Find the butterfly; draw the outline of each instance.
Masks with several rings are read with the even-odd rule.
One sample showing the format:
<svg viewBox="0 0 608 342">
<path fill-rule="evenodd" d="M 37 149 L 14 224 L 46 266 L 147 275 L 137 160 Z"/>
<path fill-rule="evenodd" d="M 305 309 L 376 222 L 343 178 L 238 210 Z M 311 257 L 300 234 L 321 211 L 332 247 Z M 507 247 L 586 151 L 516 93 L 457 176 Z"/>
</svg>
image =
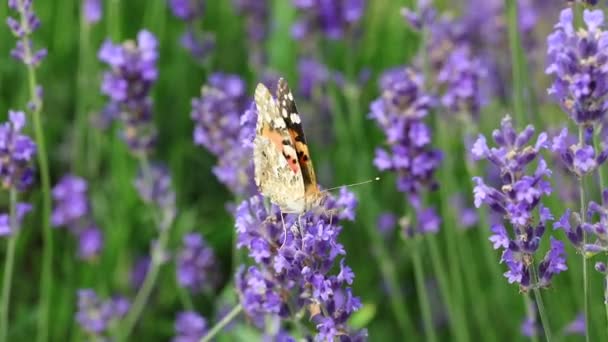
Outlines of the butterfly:
<svg viewBox="0 0 608 342">
<path fill-rule="evenodd" d="M 321 204 L 327 192 L 319 190 L 313 165 L 304 133 L 300 116 L 297 110 L 293 95 L 286 81 L 280 77 L 277 87 L 276 98 L 272 96 L 268 88 L 261 83 L 257 85 L 254 96 L 258 114 L 253 150 L 255 173 L 255 182 L 261 193 L 281 209 L 282 213 L 294 213 L 301 214 Z"/>
</svg>

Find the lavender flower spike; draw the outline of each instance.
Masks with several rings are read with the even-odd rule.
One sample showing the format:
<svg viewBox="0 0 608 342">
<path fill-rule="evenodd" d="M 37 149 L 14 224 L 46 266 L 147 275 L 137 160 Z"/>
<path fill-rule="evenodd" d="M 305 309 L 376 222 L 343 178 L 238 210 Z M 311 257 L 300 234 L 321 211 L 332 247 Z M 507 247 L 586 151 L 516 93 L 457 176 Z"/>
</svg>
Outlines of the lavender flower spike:
<svg viewBox="0 0 608 342">
<path fill-rule="evenodd" d="M 15 189 L 18 191 L 26 191 L 33 182 L 34 176 L 33 160 L 37 151 L 37 147 L 31 138 L 21 133 L 26 123 L 26 117 L 24 112 L 18 111 L 9 111 L 9 121 L 0 124 L 0 180 L 1 184 L 4 189 Z"/>
<path fill-rule="evenodd" d="M 605 117 L 608 106 L 606 99 L 608 95 L 608 33 L 604 29 L 604 15 L 602 10 L 584 10 L 583 16 L 585 27 L 576 32 L 573 23 L 573 12 L 570 7 L 561 11 L 559 23 L 555 24 L 555 31 L 547 38 L 548 48 L 548 65 L 546 69 L 547 74 L 554 75 L 555 79 L 548 91 L 577 124 L 588 126 L 601 122 Z"/>
<path fill-rule="evenodd" d="M 503 217 L 511 226 L 510 230 L 501 224 L 493 225 L 490 239 L 494 248 L 503 250 L 501 261 L 509 268 L 504 274 L 509 283 L 518 283 L 522 292 L 532 289 L 548 287 L 553 276 L 567 269 L 563 242 L 551 238 L 551 248 L 542 261 L 536 263 L 534 257 L 538 250 L 546 229 L 547 222 L 554 219 L 549 209 L 542 205 L 542 197 L 551 194 L 552 189 L 547 179 L 552 175 L 539 151 L 548 146 L 546 133 L 540 133 L 534 145 L 529 145 L 534 134 L 534 128 L 529 126 L 519 133 L 514 130 L 511 119 L 508 115 L 501 121 L 501 128 L 494 131 L 492 135 L 497 147 L 489 147 L 484 136 L 480 135 L 472 149 L 473 158 L 486 159 L 499 168 L 501 185 L 495 188 L 486 184 L 481 177 L 473 177 L 475 206 L 479 207 L 484 204 Z M 537 161 L 536 170 L 530 170 L 533 161 Z"/>
<path fill-rule="evenodd" d="M 177 266 L 176 268 L 178 283 L 183 287 L 187 288 L 193 292 L 206 291 L 212 290 L 217 284 L 218 280 L 218 265 L 213 251 L 206 243 L 201 235 L 196 233 L 190 233 L 183 237 L 183 247 L 179 252 L 176 259 Z"/>
</svg>

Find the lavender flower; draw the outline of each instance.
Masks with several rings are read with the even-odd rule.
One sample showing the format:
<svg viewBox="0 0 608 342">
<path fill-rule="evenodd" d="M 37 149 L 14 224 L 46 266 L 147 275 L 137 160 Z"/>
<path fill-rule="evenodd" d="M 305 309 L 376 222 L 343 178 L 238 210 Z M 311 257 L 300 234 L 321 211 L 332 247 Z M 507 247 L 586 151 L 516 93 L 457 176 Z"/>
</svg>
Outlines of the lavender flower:
<svg viewBox="0 0 608 342">
<path fill-rule="evenodd" d="M 245 84 L 238 76 L 216 73 L 209 78 L 209 84 L 203 87 L 201 98 L 193 99 L 191 117 L 195 121 L 194 140 L 197 145 L 202 145 L 219 158 L 218 162 L 213 171 L 217 178 L 231 190 L 236 196 L 249 196 L 257 192 L 256 188 L 252 181 L 253 177 L 253 164 L 251 159 L 252 147 L 251 142 L 255 133 L 255 125 L 257 114 L 254 104 L 247 100 L 245 93 L 246 89 Z"/>
<path fill-rule="evenodd" d="M 268 29 L 267 24 L 269 16 L 269 4 L 267 0 L 232 0 L 239 14 L 245 16 L 248 37 L 251 42 L 257 43 L 262 42 L 266 38 Z"/>
<path fill-rule="evenodd" d="M 83 14 L 88 24 L 93 24 L 97 23 L 101 20 L 102 14 L 102 4 L 100 0 L 83 0 Z"/>
<path fill-rule="evenodd" d="M 301 12 L 301 16 L 292 28 L 292 35 L 296 40 L 301 40 L 311 36 L 317 32 L 321 33 L 326 37 L 333 40 L 342 39 L 347 32 L 351 32 L 356 26 L 363 16 L 366 5 L 366 0 L 340 0 L 334 1 L 312 0 L 293 0 L 292 2 L 295 8 Z"/>
<path fill-rule="evenodd" d="M 168 0 L 168 5 L 174 16 L 182 20 L 187 21 L 193 20 L 203 15 L 204 7 L 204 0 Z"/>
<path fill-rule="evenodd" d="M 150 257 L 146 256 L 138 258 L 135 262 L 131 269 L 130 278 L 130 283 L 131 287 L 135 289 L 139 289 L 142 285 L 149 270 L 150 264 Z"/>
<path fill-rule="evenodd" d="M 207 323 L 204 317 L 200 316 L 198 313 L 191 311 L 185 311 L 178 313 L 175 323 L 175 330 L 176 336 L 173 337 L 172 342 L 198 342 L 207 334 Z"/>
<path fill-rule="evenodd" d="M 526 292 L 531 288 L 549 286 L 553 276 L 567 269 L 563 243 L 551 237 L 551 248 L 543 259 L 536 266 L 534 259 L 545 231 L 546 222 L 554 219 L 548 208 L 542 206 L 542 197 L 551 193 L 551 187 L 546 179 L 552 175 L 539 151 L 543 148 L 547 148 L 547 136 L 544 132 L 539 134 L 535 145 L 528 145 L 534 134 L 534 128 L 530 125 L 518 134 L 513 128 L 511 120 L 508 116 L 501 121 L 501 130 L 495 130 L 492 135 L 498 147 L 489 148 L 484 136 L 480 135 L 473 147 L 472 154 L 477 159 L 486 159 L 500 169 L 501 185 L 496 188 L 485 184 L 481 177 L 474 177 L 474 198 L 476 208 L 485 204 L 511 224 L 512 230 L 510 234 L 505 227 L 499 224 L 492 227 L 492 235 L 490 239 L 495 249 L 503 248 L 501 260 L 509 270 L 504 274 L 509 283 L 518 283 L 522 292 Z M 529 166 L 534 160 L 538 160 L 536 171 L 529 175 Z"/>
<path fill-rule="evenodd" d="M 12 17 L 7 17 L 7 24 L 14 35 L 19 39 L 16 44 L 15 48 L 11 50 L 11 56 L 29 66 L 38 66 L 42 60 L 48 54 L 45 48 L 34 50 L 33 44 L 30 35 L 40 27 L 40 20 L 33 11 L 33 0 L 8 0 L 8 8 L 16 11 L 24 20 L 16 19 Z"/>
<path fill-rule="evenodd" d="M 99 255 L 103 246 L 103 233 L 95 224 L 90 211 L 90 205 L 87 192 L 87 182 L 82 178 L 69 174 L 62 177 L 52 190 L 52 195 L 54 202 L 54 207 L 51 216 L 51 221 L 54 227 L 66 226 L 77 239 L 79 243 L 79 256 L 83 259 L 91 259 Z"/>
<path fill-rule="evenodd" d="M 204 61 L 213 49 L 215 45 L 215 36 L 210 33 L 201 31 L 198 27 L 197 22 L 203 15 L 205 7 L 204 0 L 168 0 L 168 5 L 174 16 L 186 23 L 187 27 L 180 39 L 181 45 L 194 57 L 200 61 Z"/>
<path fill-rule="evenodd" d="M 32 210 L 32 206 L 27 203 L 16 203 L 16 221 L 17 227 L 11 227 L 10 214 L 6 213 L 0 213 L 0 237 L 5 236 L 9 236 L 13 234 L 19 227 L 25 216 L 28 213 Z"/>
<path fill-rule="evenodd" d="M 76 320 L 82 329 L 94 336 L 98 337 L 102 337 L 107 333 L 110 326 L 116 324 L 118 320 L 125 316 L 129 309 L 130 305 L 128 301 L 122 297 L 118 297 L 104 301 L 99 298 L 95 291 L 88 289 L 83 289 L 78 291 L 78 309 L 76 313 Z"/>
<path fill-rule="evenodd" d="M 419 224 L 415 226 L 408 224 L 402 226 L 406 236 L 410 236 L 415 232 L 426 233 L 438 230 L 439 218 L 432 208 L 426 209 L 421 206 L 420 193 L 426 190 L 435 190 L 437 186 L 434 174 L 442 159 L 441 151 L 431 148 L 431 131 L 424 121 L 433 105 L 432 98 L 423 91 L 423 77 L 412 69 L 402 67 L 385 72 L 380 81 L 382 96 L 371 104 L 370 118 L 374 119 L 383 130 L 390 148 L 389 152 L 382 148 L 377 148 L 374 164 L 381 171 L 391 171 L 397 173 L 397 189 L 405 194 L 416 211 Z"/>
<path fill-rule="evenodd" d="M 34 169 L 33 168 L 33 160 L 37 151 L 37 147 L 30 137 L 21 133 L 26 123 L 26 118 L 24 113 L 20 111 L 9 111 L 9 121 L 0 124 L 0 180 L 4 189 L 15 189 L 19 191 L 25 191 L 33 182 Z"/>
<path fill-rule="evenodd" d="M 482 97 L 481 86 L 483 78 L 486 76 L 486 70 L 480 59 L 474 56 L 469 48 L 465 45 L 455 49 L 447 58 L 437 76 L 438 85 L 442 89 L 440 99 L 442 105 L 453 113 L 464 113 L 474 118 L 478 117 L 479 111 L 485 100 Z"/>
<path fill-rule="evenodd" d="M 608 34 L 602 28 L 604 24 L 604 13 L 600 10 L 584 10 L 583 17 L 586 27 L 576 32 L 573 25 L 573 14 L 572 9 L 568 8 L 561 11 L 559 23 L 555 25 L 555 31 L 547 38 L 548 48 L 548 66 L 545 72 L 556 77 L 548 92 L 559 102 L 562 107 L 578 125 L 590 126 L 600 122 L 605 118 L 605 114 L 608 107 L 606 100 L 608 93 L 608 57 L 606 50 L 608 43 Z"/>
<path fill-rule="evenodd" d="M 51 218 L 52 223 L 55 227 L 62 226 L 78 226 L 81 220 L 89 215 L 90 208 L 87 191 L 87 182 L 82 178 L 69 174 L 64 176 L 52 190 L 52 196 L 55 203 Z"/>
<path fill-rule="evenodd" d="M 159 229 L 163 230 L 169 226 L 173 220 L 176 214 L 175 193 L 172 187 L 172 182 L 170 174 L 166 166 L 159 163 L 148 166 L 143 164 L 134 182 L 135 187 L 141 199 L 145 202 L 154 205 L 160 212 L 160 218 L 161 220 Z"/>
<path fill-rule="evenodd" d="M 137 42 L 129 41 L 119 45 L 106 40 L 100 49 L 98 55 L 99 59 L 108 65 L 111 69 L 103 74 L 102 92 L 110 98 L 109 106 L 118 110 L 114 115 L 118 117 L 123 125 L 122 135 L 133 153 L 141 154 L 149 152 L 155 145 L 157 133 L 152 121 L 152 102 L 150 96 L 150 91 L 158 75 L 156 64 L 158 58 L 157 41 L 153 34 L 148 31 L 144 30 L 138 33 Z"/>
<path fill-rule="evenodd" d="M 567 324 L 564 328 L 564 333 L 570 335 L 577 335 L 584 336 L 586 332 L 586 322 L 585 317 L 583 313 L 578 313 L 580 314 L 577 314 L 573 321 Z"/>
<path fill-rule="evenodd" d="M 236 276 L 236 284 L 241 302 L 247 315 L 258 325 L 263 324 L 263 317 L 268 315 L 285 319 L 307 308 L 317 329 L 316 340 L 332 340 L 340 335 L 344 337 L 350 334 L 346 326 L 346 321 L 350 314 L 360 308 L 361 304 L 358 298 L 354 297 L 349 286 L 353 283 L 354 274 L 341 257 L 337 276 L 329 273 L 338 256 L 347 254 L 344 248 L 337 240 L 341 228 L 335 224 L 336 220 L 353 218 L 352 213 L 356 204 L 356 199 L 343 188 L 338 198 L 328 198 L 318 213 L 308 212 L 299 218 L 289 215 L 282 220 L 278 209 L 275 205 L 269 210 L 264 207 L 262 197 L 254 196 L 240 204 L 236 212 L 237 247 L 247 249 L 255 264 L 247 268 L 241 266 Z M 284 231 L 282 221 L 290 228 Z"/>
<path fill-rule="evenodd" d="M 211 290 L 217 285 L 219 272 L 217 261 L 213 252 L 201 235 L 196 233 L 190 233 L 183 237 L 183 246 L 177 255 L 176 261 L 177 265 L 176 270 L 177 279 L 180 286 L 187 288 L 194 292 L 207 291 Z"/>
</svg>

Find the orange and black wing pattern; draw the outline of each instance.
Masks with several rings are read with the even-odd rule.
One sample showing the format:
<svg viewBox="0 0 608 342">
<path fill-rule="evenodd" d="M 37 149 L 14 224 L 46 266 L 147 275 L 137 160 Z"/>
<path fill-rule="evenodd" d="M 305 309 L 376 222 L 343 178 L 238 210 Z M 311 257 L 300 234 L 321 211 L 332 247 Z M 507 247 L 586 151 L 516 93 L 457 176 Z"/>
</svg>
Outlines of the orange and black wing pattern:
<svg viewBox="0 0 608 342">
<path fill-rule="evenodd" d="M 280 114 L 284 120 L 296 151 L 298 160 L 302 173 L 306 193 L 313 193 L 318 192 L 316 177 L 310 154 L 304 133 L 300 116 L 297 109 L 293 95 L 286 81 L 282 78 L 278 80 L 277 95 L 277 100 Z"/>
</svg>

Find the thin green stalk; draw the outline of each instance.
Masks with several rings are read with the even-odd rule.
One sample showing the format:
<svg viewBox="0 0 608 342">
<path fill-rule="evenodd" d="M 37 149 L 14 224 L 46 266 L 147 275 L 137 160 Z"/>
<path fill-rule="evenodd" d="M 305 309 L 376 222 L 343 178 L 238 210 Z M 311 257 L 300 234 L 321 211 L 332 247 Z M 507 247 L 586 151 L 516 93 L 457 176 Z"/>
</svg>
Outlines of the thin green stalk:
<svg viewBox="0 0 608 342">
<path fill-rule="evenodd" d="M 451 296 L 448 277 L 442 262 L 441 257 L 435 236 L 428 235 L 426 239 L 428 244 L 431 263 L 433 266 L 434 273 L 437 278 L 442 299 L 447 309 L 449 317 L 449 324 L 456 341 L 470 341 L 466 327 L 462 326 L 456 318 L 457 314 L 454 308 L 454 301 Z"/>
<path fill-rule="evenodd" d="M 602 193 L 605 189 L 605 167 L 598 167 L 596 170 L 598 175 L 600 192 L 601 202 L 604 207 L 606 204 Z M 603 128 L 600 124 L 600 126 L 595 128 L 594 147 L 597 154 L 602 150 L 601 136 L 601 132 Z M 606 316 L 606 327 L 608 330 L 608 274 L 606 274 L 604 278 L 604 301 Z"/>
<path fill-rule="evenodd" d="M 18 222 L 16 218 L 16 213 L 17 193 L 15 189 L 10 189 L 9 217 L 9 221 L 11 232 L 12 233 L 8 240 L 8 245 L 5 263 L 2 290 L 2 295 L 0 307 L 0 342 L 4 342 L 7 341 L 8 329 L 8 317 L 10 302 L 12 279 L 16 246 L 19 232 Z"/>
<path fill-rule="evenodd" d="M 460 240 L 456 232 L 456 225 L 452 224 L 455 220 L 454 214 L 450 207 L 449 199 L 450 195 L 455 193 L 451 188 L 451 184 L 455 184 L 454 175 L 454 165 L 452 156 L 453 146 L 449 140 L 450 135 L 448 126 L 448 120 L 439 118 L 436 122 L 438 131 L 437 133 L 438 145 L 445 153 L 442 167 L 438 171 L 438 179 L 442 179 L 442 183 L 439 189 L 441 200 L 441 205 L 440 209 L 443 220 L 442 231 L 445 235 L 446 239 L 448 263 L 450 271 L 449 273 L 451 281 L 453 304 L 457 316 L 453 318 L 458 320 L 457 325 L 467 327 L 467 318 L 464 312 L 465 302 L 462 273 L 471 271 L 468 269 L 462 269 L 459 260 L 458 244 Z"/>
<path fill-rule="evenodd" d="M 532 309 L 534 308 L 532 299 L 531 298 L 529 294 L 523 294 L 522 297 L 524 300 L 524 305 L 528 319 L 532 319 L 535 324 L 536 324 L 536 312 Z M 538 335 L 535 331 L 530 335 L 532 342 L 539 342 Z"/>
<path fill-rule="evenodd" d="M 413 246 L 411 255 L 413 263 L 414 272 L 416 285 L 420 308 L 422 315 L 426 339 L 426 341 L 433 342 L 437 341 L 437 337 L 433 326 L 432 311 L 431 313 L 430 303 L 425 283 L 425 276 L 419 249 L 418 241 L 414 241 L 411 245 L 416 244 L 416 246 Z"/>
<path fill-rule="evenodd" d="M 135 325 L 140 317 L 157 280 L 159 272 L 164 260 L 163 255 L 167 245 L 170 235 L 170 230 L 172 222 L 167 223 L 163 216 L 155 213 L 154 217 L 160 233 L 157 243 L 152 246 L 151 257 L 149 269 L 145 277 L 142 285 L 136 295 L 132 305 L 118 333 L 118 341 L 127 341 Z M 142 170 L 143 176 L 146 181 L 152 180 L 150 176 L 151 171 L 149 163 L 147 159 L 144 155 L 140 155 L 140 165 Z"/>
<path fill-rule="evenodd" d="M 524 82 L 523 66 L 525 62 L 520 40 L 519 27 L 519 18 L 516 0 L 505 0 L 506 17 L 508 18 L 508 37 L 511 56 L 513 87 L 513 105 L 515 121 L 518 126 L 524 124 L 527 120 L 525 113 L 525 108 L 524 89 L 526 89 L 526 85 Z"/>
<path fill-rule="evenodd" d="M 238 304 L 207 333 L 199 342 L 208 342 L 237 316 L 243 309 L 242 305 Z"/>
<path fill-rule="evenodd" d="M 26 63 L 28 85 L 31 102 L 33 106 L 32 117 L 35 139 L 37 146 L 37 156 L 41 182 L 42 202 L 41 225 L 43 233 L 43 249 L 40 288 L 40 304 L 39 308 L 37 340 L 43 342 L 48 340 L 49 332 L 49 323 L 50 303 L 52 292 L 52 269 L 53 247 L 52 233 L 49 220 L 51 209 L 50 182 L 48 162 L 44 133 L 41 121 L 41 114 L 43 103 L 36 89 L 37 85 L 35 65 Z M 29 43 L 29 36 L 25 35 L 22 39 L 24 50 L 24 55 L 26 60 L 31 60 L 33 54 L 31 45 Z M 30 32 L 28 17 L 21 15 L 20 22 L 25 32 Z M 18 2 L 18 6 L 23 6 L 23 2 Z M 24 13 L 24 10 L 20 10 L 19 13 Z"/>
<path fill-rule="evenodd" d="M 545 310 L 542 297 L 540 290 L 537 286 L 534 286 L 533 291 L 535 296 L 535 300 L 538 312 L 541 319 L 541 323 L 545 334 L 545 338 L 547 342 L 551 342 L 552 338 L 551 330 L 549 322 L 548 317 Z M 538 284 L 538 276 L 536 268 L 532 265 L 532 271 L 533 283 Z"/>
<path fill-rule="evenodd" d="M 407 303 L 400 288 L 395 265 L 385 249 L 384 244 L 373 220 L 369 218 L 369 213 L 378 212 L 376 202 L 372 201 L 368 201 L 369 205 L 363 207 L 359 217 L 367 218 L 364 226 L 367 230 L 367 234 L 370 239 L 372 254 L 378 264 L 383 279 L 386 283 L 390 299 L 390 306 L 403 336 L 406 336 L 416 331 L 410 319 L 407 309 Z M 335 115 L 336 124 L 334 126 L 336 130 L 336 134 L 340 141 L 348 141 L 349 133 L 345 128 L 350 126 L 347 123 L 346 115 Z M 353 98 L 351 93 L 346 93 L 350 118 L 361 114 L 359 110 L 359 98 Z M 359 198 L 372 198 L 368 188 L 362 187 L 359 191 Z M 364 168 L 357 168 L 357 176 L 362 177 L 369 176 L 363 174 Z M 364 159 L 360 160 L 361 165 L 371 165 L 371 161 Z M 343 156 L 348 156 L 348 153 L 342 153 Z M 347 165 L 347 159 L 342 164 Z"/>
<path fill-rule="evenodd" d="M 587 268 L 587 259 L 584 249 L 581 252 L 583 272 L 583 285 L 584 315 L 586 323 L 585 326 L 585 338 L 586 342 L 590 342 L 590 336 L 589 334 L 590 330 L 589 299 L 588 275 Z M 584 177 L 579 177 L 579 188 L 580 210 L 580 218 L 583 224 L 586 222 L 586 202 L 584 181 Z M 584 128 L 579 125 L 579 144 L 584 144 Z M 585 246 L 587 241 L 587 235 L 585 230 L 583 228 L 583 246 Z"/>
</svg>

